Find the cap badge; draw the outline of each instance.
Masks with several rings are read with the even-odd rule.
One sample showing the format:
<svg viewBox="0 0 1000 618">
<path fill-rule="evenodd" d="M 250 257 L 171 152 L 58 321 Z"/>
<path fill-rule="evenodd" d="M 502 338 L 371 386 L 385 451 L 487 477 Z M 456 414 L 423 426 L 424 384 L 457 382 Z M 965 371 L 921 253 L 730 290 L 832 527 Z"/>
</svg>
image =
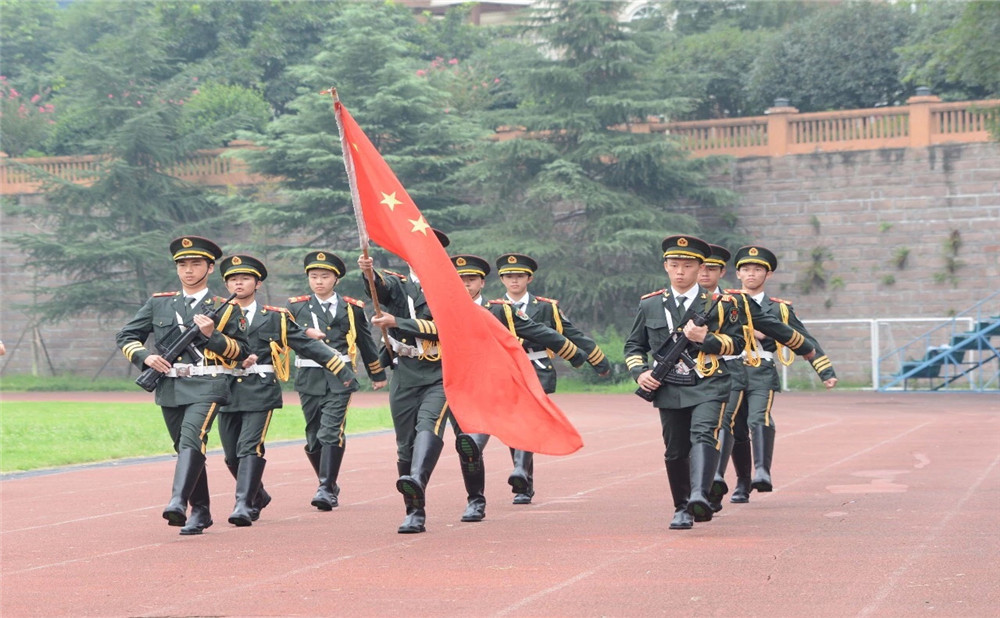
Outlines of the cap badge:
<svg viewBox="0 0 1000 618">
<path fill-rule="evenodd" d="M 317 254 L 316 259 L 319 261 L 325 261 L 326 259 L 326 257 L 324 253 L 321 252 Z"/>
<path fill-rule="evenodd" d="M 756 247 L 753 247 L 748 250 L 748 254 L 751 256 L 756 256 L 760 253 Z"/>
<path fill-rule="evenodd" d="M 193 242 L 188 238 L 183 238 L 181 242 L 182 247 L 186 248 L 190 248 L 193 246 Z"/>
<path fill-rule="evenodd" d="M 468 263 L 467 262 L 465 258 L 460 257 L 456 259 L 456 265 L 459 266 L 464 266 Z"/>
<path fill-rule="evenodd" d="M 689 243 L 687 239 L 682 237 L 678 239 L 677 244 L 678 246 L 683 247 L 687 247 Z"/>
<path fill-rule="evenodd" d="M 507 261 L 509 264 L 513 264 L 517 263 L 517 260 L 515 256 L 511 255 L 512 256 L 508 256 Z"/>
<path fill-rule="evenodd" d="M 238 265 L 242 264 L 242 261 L 240 257 L 236 256 L 234 256 L 231 261 L 232 266 L 233 265 Z"/>
</svg>

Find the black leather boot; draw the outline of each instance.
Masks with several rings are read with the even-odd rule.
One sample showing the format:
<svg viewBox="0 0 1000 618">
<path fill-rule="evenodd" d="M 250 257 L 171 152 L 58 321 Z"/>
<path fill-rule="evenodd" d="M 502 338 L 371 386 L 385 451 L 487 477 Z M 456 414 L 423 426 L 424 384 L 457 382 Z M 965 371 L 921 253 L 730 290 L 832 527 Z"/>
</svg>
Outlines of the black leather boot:
<svg viewBox="0 0 1000 618">
<path fill-rule="evenodd" d="M 402 534 L 415 533 L 420 533 L 425 531 L 425 513 L 423 509 L 417 509 L 410 504 L 404 495 L 404 502 L 406 506 L 406 517 L 398 529 L 398 533 Z M 398 475 L 401 477 L 409 474 L 411 469 L 411 462 L 397 461 L 397 467 Z"/>
<path fill-rule="evenodd" d="M 174 475 L 171 499 L 162 514 L 170 526 L 184 526 L 187 521 L 187 512 L 188 504 L 197 481 L 203 471 L 205 463 L 205 456 L 197 449 L 185 448 L 178 452 Z"/>
<path fill-rule="evenodd" d="M 257 493 L 266 463 L 265 459 L 254 456 L 248 456 L 240 459 L 238 470 L 235 495 L 236 500 L 234 510 L 228 519 L 229 523 L 239 527 L 251 526 L 253 521 L 253 498 Z"/>
<path fill-rule="evenodd" d="M 214 523 L 210 511 L 210 495 L 207 480 L 207 470 L 203 469 L 196 481 L 190 495 L 191 514 L 187 521 L 185 526 L 181 528 L 179 535 L 199 535 Z"/>
<path fill-rule="evenodd" d="M 751 446 L 749 441 L 734 442 L 731 454 L 734 470 L 737 476 L 737 481 L 730 499 L 731 503 L 745 503 L 749 502 L 751 487 L 752 461 L 751 456 Z"/>
<path fill-rule="evenodd" d="M 774 427 L 761 425 L 751 428 L 751 439 L 753 448 L 754 472 L 752 483 L 752 488 L 759 492 L 771 492 L 773 488 L 770 471 L 771 467 L 775 437 Z"/>
<path fill-rule="evenodd" d="M 513 500 L 513 504 L 530 504 L 534 494 L 533 487 L 533 453 L 511 448 L 511 455 L 514 468 L 508 479 L 508 484 L 512 487 L 512 491 L 515 495 Z"/>
<path fill-rule="evenodd" d="M 422 510 L 425 506 L 425 489 L 443 448 L 443 440 L 431 431 L 422 431 L 417 434 L 414 441 L 410 473 L 402 476 L 397 480 L 396 489 L 402 494 L 407 505 Z"/>
<path fill-rule="evenodd" d="M 722 510 L 722 501 L 729 490 L 728 486 L 725 480 L 725 473 L 732 450 L 734 441 L 732 434 L 728 430 L 724 429 L 720 433 L 720 441 L 719 462 L 715 476 L 708 497 L 713 512 L 718 512 Z"/>
<path fill-rule="evenodd" d="M 693 519 L 686 509 L 688 497 L 690 493 L 690 472 L 688 458 L 665 462 L 669 485 L 675 509 L 669 528 L 675 530 L 691 529 L 693 525 Z"/>
<path fill-rule="evenodd" d="M 338 498 L 340 489 L 336 482 L 338 477 L 344 453 L 344 448 L 336 445 L 322 445 L 318 476 L 319 480 L 319 486 L 311 502 L 312 506 L 322 511 L 330 511 L 339 505 Z"/>
<path fill-rule="evenodd" d="M 308 459 L 318 478 L 319 475 L 319 470 L 321 455 L 321 448 L 314 451 L 305 450 Z"/>
<path fill-rule="evenodd" d="M 711 521 L 713 513 L 708 497 L 713 480 L 717 471 L 719 451 L 711 444 L 699 443 L 692 445 L 690 453 L 691 494 L 688 500 L 687 510 L 693 517 L 695 522 L 704 522 Z"/>
<path fill-rule="evenodd" d="M 258 486 L 257 494 L 251 499 L 251 521 L 257 521 L 260 516 L 260 511 L 267 506 L 268 506 L 272 499 L 268 492 L 264 489 L 262 482 Z M 239 462 L 231 462 L 226 459 L 226 465 L 234 479 L 238 479 Z"/>
<path fill-rule="evenodd" d="M 463 434 L 456 436 L 456 449 L 459 455 L 461 469 L 467 493 L 467 506 L 461 518 L 461 522 L 475 522 L 482 521 L 485 517 L 485 511 L 486 501 L 484 493 L 485 487 L 485 472 L 482 451 L 489 438 L 486 434 Z"/>
</svg>

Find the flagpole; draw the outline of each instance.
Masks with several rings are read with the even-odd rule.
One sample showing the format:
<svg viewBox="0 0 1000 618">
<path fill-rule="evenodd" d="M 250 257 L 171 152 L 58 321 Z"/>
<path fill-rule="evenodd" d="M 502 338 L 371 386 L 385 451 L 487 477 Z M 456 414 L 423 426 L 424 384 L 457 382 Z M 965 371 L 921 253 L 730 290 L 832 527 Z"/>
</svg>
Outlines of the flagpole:
<svg viewBox="0 0 1000 618">
<path fill-rule="evenodd" d="M 346 141 L 339 106 L 340 101 L 336 89 L 332 87 L 319 94 L 330 94 L 333 102 L 336 122 L 338 127 L 343 154 L 344 162 L 349 182 L 352 203 L 359 234 L 360 247 L 366 260 L 369 259 L 369 238 L 362 213 L 359 193 L 357 189 L 356 174 L 349 145 Z M 374 313 L 376 317 L 382 315 L 374 279 L 374 268 L 365 274 L 373 304 Z M 386 327 L 380 327 L 385 348 L 391 360 L 393 356 L 393 350 Z"/>
</svg>

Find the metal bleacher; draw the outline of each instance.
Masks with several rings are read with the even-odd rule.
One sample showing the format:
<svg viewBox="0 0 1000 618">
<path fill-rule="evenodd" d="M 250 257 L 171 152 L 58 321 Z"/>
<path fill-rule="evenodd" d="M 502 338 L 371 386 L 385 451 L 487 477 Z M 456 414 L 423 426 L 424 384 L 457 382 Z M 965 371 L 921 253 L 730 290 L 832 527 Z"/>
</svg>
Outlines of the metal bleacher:
<svg viewBox="0 0 1000 618">
<path fill-rule="evenodd" d="M 1000 292 L 997 292 L 958 315 L 949 322 L 931 330 L 902 346 L 883 355 L 878 361 L 896 362 L 899 371 L 885 377 L 885 383 L 876 385 L 879 391 L 901 390 L 957 390 L 977 392 L 1000 391 L 1000 315 L 995 315 Z M 906 359 L 914 351 L 922 352 L 922 358 Z M 966 329 L 971 317 L 972 329 Z"/>
</svg>

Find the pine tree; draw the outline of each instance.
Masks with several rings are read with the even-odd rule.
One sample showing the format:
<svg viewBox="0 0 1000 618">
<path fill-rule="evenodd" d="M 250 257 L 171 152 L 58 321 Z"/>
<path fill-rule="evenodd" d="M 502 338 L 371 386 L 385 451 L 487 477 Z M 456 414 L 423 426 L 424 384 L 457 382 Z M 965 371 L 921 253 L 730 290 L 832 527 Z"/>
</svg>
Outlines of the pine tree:
<svg viewBox="0 0 1000 618">
<path fill-rule="evenodd" d="M 182 100 L 197 86 L 171 65 L 164 51 L 166 42 L 148 4 L 107 3 L 88 38 L 81 35 L 76 44 L 64 50 L 57 64 L 67 83 L 58 100 L 70 116 L 80 120 L 73 135 L 80 148 L 102 156 L 101 163 L 85 185 L 48 177 L 44 202 L 30 207 L 13 207 L 7 212 L 31 218 L 39 232 L 6 237 L 21 248 L 40 277 L 51 277 L 39 291 L 43 299 L 35 308 L 35 314 L 51 319 L 91 309 L 106 317 L 131 313 L 154 292 L 177 284 L 168 253 L 169 239 L 185 233 L 213 236 L 221 224 L 204 188 L 192 186 L 170 175 L 170 169 L 202 144 L 199 136 L 177 134 L 176 128 Z"/>
<path fill-rule="evenodd" d="M 446 92 L 434 87 L 425 74 L 429 63 L 422 45 L 427 29 L 418 29 L 411 13 L 402 6 L 362 4 L 347 4 L 341 14 L 327 25 L 329 33 L 320 52 L 310 62 L 288 69 L 299 82 L 299 96 L 288 104 L 289 112 L 272 122 L 266 134 L 250 137 L 264 149 L 247 156 L 254 170 L 281 179 L 274 187 L 260 187 L 253 194 L 231 197 L 226 202 L 231 213 L 254 229 L 253 238 L 266 239 L 267 250 L 298 259 L 310 248 L 332 249 L 351 257 L 359 253 L 359 241 L 331 99 L 318 93 L 332 86 L 433 226 L 448 229 L 450 223 L 440 215 L 457 199 L 446 179 L 466 162 L 467 152 L 483 132 L 451 110 Z"/>
<path fill-rule="evenodd" d="M 504 79 L 514 80 L 515 105 L 486 115 L 483 121 L 493 126 L 517 127 L 520 137 L 486 143 L 477 162 L 458 172 L 453 182 L 467 190 L 463 241 L 489 257 L 511 250 L 530 254 L 540 262 L 536 291 L 564 300 L 586 324 L 620 324 L 630 319 L 622 309 L 639 295 L 663 285 L 664 276 L 657 256 L 661 239 L 670 233 L 700 233 L 699 219 L 679 212 L 676 206 L 695 204 L 711 211 L 734 202 L 732 193 L 708 187 L 704 177 L 710 161 L 688 159 L 686 153 L 661 134 L 637 134 L 622 129 L 635 122 L 666 113 L 680 105 L 662 91 L 652 61 L 656 32 L 627 27 L 616 20 L 621 3 L 560 2 L 538 11 L 524 37 L 543 42 L 541 53 L 504 71 Z"/>
</svg>

